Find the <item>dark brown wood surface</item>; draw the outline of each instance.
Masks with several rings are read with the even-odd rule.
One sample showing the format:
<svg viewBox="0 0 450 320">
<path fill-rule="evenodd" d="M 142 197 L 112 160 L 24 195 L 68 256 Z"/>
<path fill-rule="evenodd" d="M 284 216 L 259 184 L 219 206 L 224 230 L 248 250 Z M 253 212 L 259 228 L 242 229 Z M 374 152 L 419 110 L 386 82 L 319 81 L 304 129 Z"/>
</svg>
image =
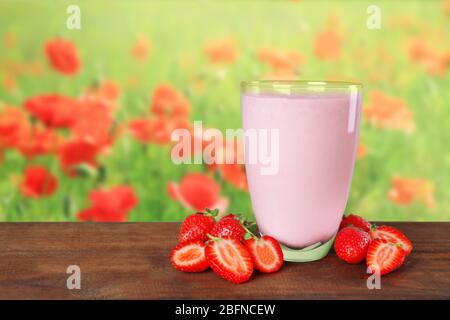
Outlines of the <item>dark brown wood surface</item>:
<svg viewBox="0 0 450 320">
<path fill-rule="evenodd" d="M 215 299 L 320 299 L 324 298 L 339 299 L 450 299 L 450 223 L 417 223 L 389 223 L 405 232 L 413 242 L 414 250 L 401 269 L 382 278 L 381 290 L 368 290 L 366 284 L 365 264 L 349 265 L 337 259 L 333 252 L 321 261 L 306 263 L 285 263 L 281 271 L 271 275 L 255 274 L 247 284 L 233 285 L 219 278 L 210 270 L 200 274 L 183 273 L 173 269 L 169 260 L 170 249 L 176 244 L 179 223 L 126 223 L 122 224 L 70 223 L 0 223 L 0 299 Z M 81 270 L 81 290 L 68 290 L 66 286 L 67 277 L 66 270 L 69 265 L 78 265 Z"/>
</svg>

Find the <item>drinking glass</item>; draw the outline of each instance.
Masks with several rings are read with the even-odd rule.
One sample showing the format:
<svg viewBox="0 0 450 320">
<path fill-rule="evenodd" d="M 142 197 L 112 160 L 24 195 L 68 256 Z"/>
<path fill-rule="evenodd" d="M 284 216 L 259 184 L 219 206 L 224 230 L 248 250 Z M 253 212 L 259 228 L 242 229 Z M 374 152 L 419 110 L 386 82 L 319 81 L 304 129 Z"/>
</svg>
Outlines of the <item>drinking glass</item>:
<svg viewBox="0 0 450 320">
<path fill-rule="evenodd" d="M 351 183 L 358 141 L 358 135 L 361 111 L 361 84 L 348 82 L 302 81 L 248 81 L 241 84 L 241 108 L 244 133 L 245 163 L 250 195 L 255 218 L 260 232 L 274 237 L 284 245 L 291 248 L 303 248 L 319 242 L 324 243 L 330 240 L 337 231 L 345 209 Z"/>
</svg>

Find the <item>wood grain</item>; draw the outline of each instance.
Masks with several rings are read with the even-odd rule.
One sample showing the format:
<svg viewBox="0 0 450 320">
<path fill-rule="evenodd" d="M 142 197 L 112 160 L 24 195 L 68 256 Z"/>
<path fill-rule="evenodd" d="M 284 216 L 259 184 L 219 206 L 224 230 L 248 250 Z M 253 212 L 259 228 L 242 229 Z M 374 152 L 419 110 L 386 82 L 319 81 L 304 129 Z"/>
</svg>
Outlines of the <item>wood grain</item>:
<svg viewBox="0 0 450 320">
<path fill-rule="evenodd" d="M 333 252 L 321 261 L 300 264 L 286 263 L 280 272 L 270 275 L 255 274 L 247 284 L 233 285 L 219 278 L 211 271 L 198 274 L 188 274 L 174 270 L 170 265 L 169 252 L 176 243 L 179 224 L 173 223 L 0 223 L 0 299 L 226 299 L 445 299 L 450 299 L 450 222 L 430 223 L 416 223 L 389 223 L 399 228 L 413 241 L 414 249 L 404 266 L 399 270 L 382 278 L 382 288 L 378 290 L 367 290 L 365 265 L 349 265 L 337 259 Z M 69 265 L 78 265 L 81 269 L 81 290 L 67 290 L 66 285 L 67 275 L 66 270 Z"/>
</svg>

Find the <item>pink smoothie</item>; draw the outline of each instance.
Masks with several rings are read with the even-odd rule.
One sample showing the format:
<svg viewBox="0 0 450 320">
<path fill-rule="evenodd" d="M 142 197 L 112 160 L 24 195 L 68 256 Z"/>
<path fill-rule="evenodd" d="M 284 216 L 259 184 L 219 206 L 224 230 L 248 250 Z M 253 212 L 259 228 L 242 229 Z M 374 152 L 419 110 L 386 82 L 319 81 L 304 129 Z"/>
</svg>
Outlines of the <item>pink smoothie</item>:
<svg viewBox="0 0 450 320">
<path fill-rule="evenodd" d="M 325 242 L 331 238 L 337 230 L 346 206 L 353 170 L 358 138 L 359 121 L 361 110 L 361 98 L 359 94 L 339 93 L 331 93 L 292 95 L 279 93 L 271 94 L 262 94 L 244 93 L 241 97 L 243 129 L 279 129 L 279 172 L 272 175 L 261 175 L 261 163 L 253 164 L 246 163 L 246 168 L 252 204 L 258 227 L 262 233 L 273 236 L 288 247 L 299 248 L 318 242 Z"/>
</svg>

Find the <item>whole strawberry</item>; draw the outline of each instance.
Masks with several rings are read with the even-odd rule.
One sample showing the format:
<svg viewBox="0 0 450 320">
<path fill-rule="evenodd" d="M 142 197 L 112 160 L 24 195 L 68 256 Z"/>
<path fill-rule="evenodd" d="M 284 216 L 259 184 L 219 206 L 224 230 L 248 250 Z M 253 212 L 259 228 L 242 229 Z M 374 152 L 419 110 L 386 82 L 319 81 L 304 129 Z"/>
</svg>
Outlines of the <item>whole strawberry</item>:
<svg viewBox="0 0 450 320">
<path fill-rule="evenodd" d="M 212 211 L 207 209 L 205 213 L 197 213 L 189 215 L 182 223 L 180 232 L 179 237 L 179 244 L 195 241 L 206 241 L 207 235 L 212 229 L 214 227 L 215 221 L 214 217 L 217 215 L 218 211 L 217 209 Z"/>
<path fill-rule="evenodd" d="M 371 238 L 368 233 L 358 228 L 352 227 L 346 227 L 341 230 L 338 233 L 335 240 L 334 247 L 337 256 L 348 263 L 352 264 L 356 264 L 361 262 L 365 259 L 367 252 L 369 246 L 371 241 Z"/>
<path fill-rule="evenodd" d="M 239 217 L 231 214 L 225 216 L 216 223 L 212 229 L 210 233 L 213 237 L 228 239 L 235 239 L 239 241 L 243 241 L 246 232 L 242 226 L 243 221 Z"/>
<path fill-rule="evenodd" d="M 350 214 L 346 216 L 345 215 L 340 225 L 340 229 L 342 229 L 349 226 L 353 226 L 357 228 L 359 228 L 367 232 L 371 231 L 371 223 L 359 216 L 354 214 Z"/>
</svg>

